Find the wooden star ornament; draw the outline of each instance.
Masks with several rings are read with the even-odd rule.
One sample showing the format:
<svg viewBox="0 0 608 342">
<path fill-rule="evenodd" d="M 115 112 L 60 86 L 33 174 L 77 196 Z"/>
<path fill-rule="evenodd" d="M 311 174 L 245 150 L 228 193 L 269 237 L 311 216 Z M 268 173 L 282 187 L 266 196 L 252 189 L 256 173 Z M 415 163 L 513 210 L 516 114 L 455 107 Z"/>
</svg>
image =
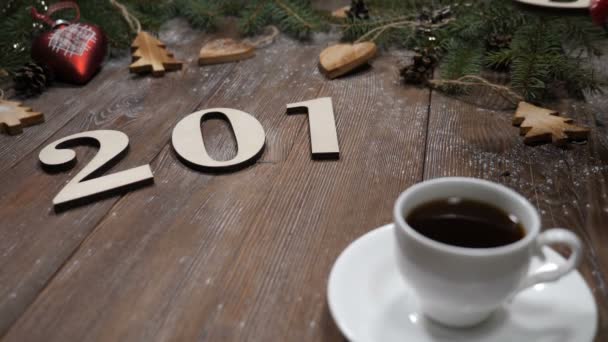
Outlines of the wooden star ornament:
<svg viewBox="0 0 608 342">
<path fill-rule="evenodd" d="M 39 112 L 35 112 L 30 108 L 21 106 L 21 103 L 12 101 L 0 100 L 0 132 L 7 133 L 10 135 L 14 135 L 22 133 L 24 127 L 38 124 L 44 122 L 44 115 Z"/>
<path fill-rule="evenodd" d="M 551 142 L 555 145 L 560 146 L 566 144 L 568 140 L 582 140 L 587 139 L 590 129 L 572 124 L 573 120 L 565 117 L 560 117 L 558 112 L 533 105 L 526 102 L 520 102 L 512 122 L 516 126 L 520 126 L 520 134 L 524 136 L 524 143 L 529 144 L 534 144 L 546 142 Z"/>
<path fill-rule="evenodd" d="M 132 55 L 133 59 L 133 63 L 129 67 L 130 71 L 136 73 L 152 73 L 153 76 L 158 77 L 163 76 L 166 71 L 172 71 L 181 69 L 183 63 L 174 59 L 173 54 L 167 51 L 165 45 L 159 40 L 154 37 L 150 34 L 144 31 L 140 31 L 132 44 L 132 50 L 134 51 Z"/>
</svg>

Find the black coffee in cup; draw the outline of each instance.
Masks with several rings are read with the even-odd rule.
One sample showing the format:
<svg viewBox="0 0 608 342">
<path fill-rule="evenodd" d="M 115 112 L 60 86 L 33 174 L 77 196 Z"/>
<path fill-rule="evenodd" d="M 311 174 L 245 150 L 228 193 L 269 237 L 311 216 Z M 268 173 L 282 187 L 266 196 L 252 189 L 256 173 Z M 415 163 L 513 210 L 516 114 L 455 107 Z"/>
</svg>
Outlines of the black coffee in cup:
<svg viewBox="0 0 608 342">
<path fill-rule="evenodd" d="M 489 204 L 461 198 L 447 198 L 428 202 L 417 207 L 408 214 L 405 218 L 408 225 L 421 234 L 429 238 L 442 243 L 455 246 L 471 248 L 488 248 L 504 246 L 515 242 L 525 237 L 525 229 L 515 216 Z"/>
</svg>

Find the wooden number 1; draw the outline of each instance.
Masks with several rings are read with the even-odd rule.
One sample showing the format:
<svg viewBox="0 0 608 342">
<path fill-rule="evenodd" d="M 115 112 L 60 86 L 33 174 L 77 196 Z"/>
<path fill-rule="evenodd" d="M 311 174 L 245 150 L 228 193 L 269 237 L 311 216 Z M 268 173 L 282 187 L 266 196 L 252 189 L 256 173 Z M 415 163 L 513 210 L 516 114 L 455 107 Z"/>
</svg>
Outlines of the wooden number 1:
<svg viewBox="0 0 608 342">
<path fill-rule="evenodd" d="M 68 206 L 82 202 L 86 202 L 121 191 L 127 191 L 135 187 L 153 183 L 153 176 L 149 165 L 141 166 L 101 177 L 101 175 L 122 158 L 127 150 L 129 143 L 129 139 L 124 133 L 113 130 L 99 130 L 79 133 L 58 140 L 46 146 L 39 154 L 39 159 L 44 166 L 55 169 L 70 168 L 76 163 L 76 155 L 74 151 L 68 148 L 78 145 L 94 145 L 99 147 L 97 154 L 57 195 L 52 201 L 56 210 L 61 210 Z"/>
<path fill-rule="evenodd" d="M 199 168 L 208 171 L 233 171 L 254 162 L 262 153 L 265 143 L 265 132 L 260 122 L 251 115 L 239 110 L 227 108 L 215 108 L 195 112 L 182 119 L 174 128 L 172 136 L 172 144 L 177 154 L 192 167 Z M 232 128 L 237 144 L 237 154 L 233 159 L 226 161 L 219 161 L 210 157 L 206 150 L 201 131 L 201 122 L 207 118 L 222 117 L 228 120 Z"/>
<path fill-rule="evenodd" d="M 332 102 L 331 97 L 326 97 L 287 105 L 287 114 L 292 114 L 308 112 L 309 126 L 312 155 L 313 159 L 339 159 L 339 146 Z"/>
</svg>

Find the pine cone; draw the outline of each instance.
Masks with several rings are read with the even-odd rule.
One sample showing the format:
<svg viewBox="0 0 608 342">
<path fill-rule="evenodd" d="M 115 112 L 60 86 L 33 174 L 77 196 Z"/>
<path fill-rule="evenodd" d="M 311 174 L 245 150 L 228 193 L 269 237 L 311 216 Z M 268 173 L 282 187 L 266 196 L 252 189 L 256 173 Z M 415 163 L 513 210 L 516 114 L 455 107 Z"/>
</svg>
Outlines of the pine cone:
<svg viewBox="0 0 608 342">
<path fill-rule="evenodd" d="M 15 72 L 13 76 L 14 86 L 16 92 L 27 97 L 33 96 L 42 93 L 51 82 L 50 71 L 45 67 L 32 62 L 29 62 Z"/>
<path fill-rule="evenodd" d="M 427 7 L 423 7 L 417 17 L 418 20 L 422 22 L 427 22 L 431 21 L 432 17 L 432 13 Z"/>
<path fill-rule="evenodd" d="M 452 13 L 451 6 L 446 6 L 442 8 L 433 12 L 431 20 L 432 23 L 438 23 L 443 21 L 451 17 Z"/>
<path fill-rule="evenodd" d="M 404 82 L 408 84 L 422 84 L 432 77 L 434 70 L 438 63 L 438 59 L 435 50 L 431 48 L 427 48 L 423 49 L 414 49 L 417 53 L 412 59 L 412 63 L 401 69 L 400 73 Z"/>
<path fill-rule="evenodd" d="M 445 6 L 445 7 L 432 11 L 424 6 L 417 17 L 419 21 L 427 23 L 436 24 L 441 22 L 451 17 L 452 15 L 452 11 L 451 6 Z"/>
<path fill-rule="evenodd" d="M 400 73 L 402 78 L 405 83 L 410 84 L 422 84 L 428 79 L 426 75 L 426 71 L 420 72 L 413 64 L 407 66 L 402 69 Z"/>
<path fill-rule="evenodd" d="M 346 13 L 349 19 L 353 20 L 356 19 L 370 19 L 369 10 L 367 6 L 363 0 L 352 0 L 350 8 Z"/>
</svg>

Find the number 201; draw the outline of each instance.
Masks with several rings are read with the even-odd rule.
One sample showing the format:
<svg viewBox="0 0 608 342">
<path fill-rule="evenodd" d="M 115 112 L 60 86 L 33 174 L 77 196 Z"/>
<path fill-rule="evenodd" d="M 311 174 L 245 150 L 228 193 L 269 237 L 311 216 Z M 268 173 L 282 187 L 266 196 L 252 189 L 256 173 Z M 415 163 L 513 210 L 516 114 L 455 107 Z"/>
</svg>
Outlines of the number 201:
<svg viewBox="0 0 608 342">
<path fill-rule="evenodd" d="M 227 108 L 215 108 L 198 111 L 187 116 L 177 123 L 172 134 L 172 144 L 175 151 L 182 161 L 191 167 L 208 171 L 220 172 L 239 169 L 256 161 L 262 154 L 265 143 L 265 132 L 260 122 L 250 114 L 239 110 Z M 124 157 L 129 145 L 129 139 L 126 134 L 115 130 L 96 130 L 74 134 L 55 141 L 42 149 L 38 158 L 46 170 L 69 169 L 76 164 L 76 153 L 70 148 L 79 145 L 93 145 L 100 148 L 94 158 L 62 188 L 53 200 L 54 210 L 59 211 L 72 206 L 90 202 L 103 197 L 154 183 L 154 178 L 149 164 L 108 175 L 101 176 Z M 331 98 L 326 97 L 287 105 L 287 114 L 308 112 L 312 157 L 320 159 L 339 159 L 339 148 L 333 108 Z M 200 127 L 202 121 L 219 116 L 225 118 L 230 123 L 237 145 L 237 155 L 230 160 L 220 162 L 210 157 L 206 149 Z"/>
</svg>

